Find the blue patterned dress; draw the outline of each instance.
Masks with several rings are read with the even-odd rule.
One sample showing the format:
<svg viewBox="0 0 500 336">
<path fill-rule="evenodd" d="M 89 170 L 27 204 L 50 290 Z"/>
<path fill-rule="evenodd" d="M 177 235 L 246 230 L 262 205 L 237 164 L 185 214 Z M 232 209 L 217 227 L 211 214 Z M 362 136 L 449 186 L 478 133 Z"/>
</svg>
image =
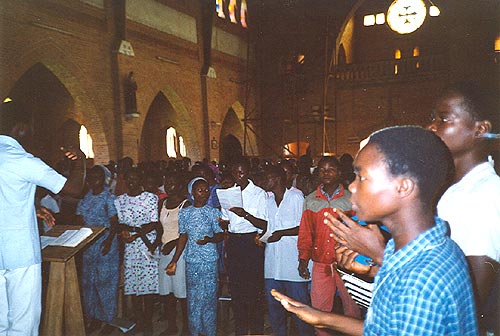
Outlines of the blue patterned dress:
<svg viewBox="0 0 500 336">
<path fill-rule="evenodd" d="M 204 245 L 198 245 L 196 241 L 202 239 L 206 236 L 213 237 L 215 233 L 223 232 L 220 227 L 216 218 L 221 217 L 221 212 L 216 208 L 206 205 L 200 208 L 192 206 L 181 209 L 179 216 L 179 234 L 187 234 L 187 242 L 185 251 L 188 311 L 189 328 L 192 335 L 196 335 L 201 334 L 209 336 L 216 336 L 217 298 L 218 274 L 217 267 L 218 255 L 217 248 L 215 243 L 208 243 Z"/>
<path fill-rule="evenodd" d="M 113 239 L 110 250 L 105 256 L 101 256 L 101 245 L 108 236 L 109 230 L 83 252 L 82 274 L 82 287 L 83 307 L 85 315 L 91 318 L 103 321 L 107 323 L 111 322 L 116 315 L 117 307 L 118 284 L 119 272 L 119 251 L 117 237 Z M 110 227 L 110 218 L 117 214 L 114 204 L 115 196 L 108 191 L 104 191 L 96 196 L 89 191 L 79 203 L 77 209 L 77 214 L 82 216 L 86 226 L 99 226 Z"/>
</svg>

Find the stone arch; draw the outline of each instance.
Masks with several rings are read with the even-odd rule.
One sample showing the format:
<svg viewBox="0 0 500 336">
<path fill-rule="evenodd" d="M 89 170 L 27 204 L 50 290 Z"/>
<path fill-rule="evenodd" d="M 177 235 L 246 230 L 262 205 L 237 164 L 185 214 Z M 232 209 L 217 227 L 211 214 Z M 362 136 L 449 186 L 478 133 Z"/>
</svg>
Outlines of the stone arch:
<svg viewBox="0 0 500 336">
<path fill-rule="evenodd" d="M 251 124 L 245 125 L 245 110 L 243 106 L 239 101 L 235 101 L 228 110 L 225 115 L 220 136 L 220 143 L 223 144 L 224 139 L 231 133 L 243 146 L 243 154 L 249 156 L 258 156 L 259 154 L 256 137 Z M 223 149 L 221 145 L 221 159 L 222 157 L 222 151 Z M 245 133 L 245 127 L 247 128 Z"/>
<path fill-rule="evenodd" d="M 74 101 L 74 107 L 73 111 L 65 116 L 68 119 L 73 119 L 77 122 L 85 125 L 94 140 L 94 144 L 98 145 L 99 150 L 95 152 L 95 163 L 107 163 L 110 158 L 110 153 L 108 137 L 113 135 L 105 132 L 102 120 L 97 108 L 93 101 L 92 95 L 84 88 L 88 86 L 85 83 L 86 75 L 79 67 L 66 57 L 67 53 L 64 49 L 59 47 L 51 38 L 30 43 L 29 50 L 25 50 L 22 55 L 17 55 L 11 58 L 12 62 L 6 66 L 9 72 L 9 78 L 14 78 L 11 82 L 4 81 L 2 84 L 5 92 L 11 92 L 20 78 L 37 64 L 41 65 L 51 72 L 66 89 Z M 61 120 L 61 125 L 65 120 Z"/>
<path fill-rule="evenodd" d="M 341 45 L 343 46 L 345 56 L 346 64 L 349 64 L 353 62 L 352 45 L 352 38 L 354 21 L 354 17 L 358 9 L 366 0 L 357 0 L 350 10 L 343 22 L 339 30 L 339 34 L 337 36 L 335 50 L 339 50 Z M 334 53 L 335 64 L 339 64 L 338 54 Z"/>
<path fill-rule="evenodd" d="M 176 130 L 178 134 L 182 136 L 186 145 L 186 152 L 187 157 L 197 160 L 202 157 L 202 148 L 200 141 L 189 112 L 185 104 L 175 90 L 170 85 L 163 85 L 154 97 L 149 105 L 148 111 L 144 119 L 141 134 L 141 143 L 139 155 L 140 160 L 147 160 L 149 150 L 149 156 L 153 155 L 156 159 L 160 159 L 158 151 L 150 151 L 151 142 L 145 139 L 148 128 L 155 127 L 155 136 L 157 140 L 153 140 L 154 144 L 161 140 L 162 142 L 160 150 L 165 148 L 165 140 L 164 133 L 168 127 L 173 126 Z M 158 140 L 160 133 L 163 132 L 163 138 Z M 162 111 L 159 107 L 164 106 L 166 108 Z"/>
</svg>

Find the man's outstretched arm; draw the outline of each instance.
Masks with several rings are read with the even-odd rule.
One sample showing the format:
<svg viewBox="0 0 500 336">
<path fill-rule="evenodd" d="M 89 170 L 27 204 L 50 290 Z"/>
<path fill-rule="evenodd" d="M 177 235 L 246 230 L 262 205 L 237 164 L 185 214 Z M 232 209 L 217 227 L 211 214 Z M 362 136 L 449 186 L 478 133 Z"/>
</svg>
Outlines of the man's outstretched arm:
<svg viewBox="0 0 500 336">
<path fill-rule="evenodd" d="M 279 301 L 285 309 L 297 315 L 301 319 L 307 323 L 319 328 L 326 328 L 341 332 L 347 335 L 357 335 L 359 336 L 363 334 L 363 321 L 358 319 L 332 313 L 325 312 L 317 310 L 309 306 L 294 300 L 273 289 L 271 293 L 275 299 Z"/>
</svg>

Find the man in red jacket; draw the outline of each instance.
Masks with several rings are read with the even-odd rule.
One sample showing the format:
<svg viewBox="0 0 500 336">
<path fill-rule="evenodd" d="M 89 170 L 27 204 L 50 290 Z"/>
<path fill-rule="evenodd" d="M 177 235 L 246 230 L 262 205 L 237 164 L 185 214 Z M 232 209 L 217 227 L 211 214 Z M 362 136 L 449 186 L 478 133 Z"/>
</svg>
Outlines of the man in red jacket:
<svg viewBox="0 0 500 336">
<path fill-rule="evenodd" d="M 340 182 L 339 161 L 334 157 L 323 157 L 319 162 L 317 167 L 321 183 L 316 190 L 305 198 L 304 209 L 299 229 L 298 241 L 299 259 L 299 275 L 307 280 L 311 276 L 308 267 L 309 260 L 313 261 L 311 292 L 311 302 L 313 307 L 323 311 L 332 312 L 335 296 L 338 290 L 341 299 L 345 315 L 353 317 L 360 317 L 360 310 L 348 293 L 335 267 L 335 240 L 330 236 L 331 231 L 324 223 L 324 212 L 333 212 L 333 207 L 346 211 L 351 211 L 350 192 L 344 188 Z M 316 329 L 319 336 L 327 335 L 330 333 L 323 329 Z"/>
</svg>

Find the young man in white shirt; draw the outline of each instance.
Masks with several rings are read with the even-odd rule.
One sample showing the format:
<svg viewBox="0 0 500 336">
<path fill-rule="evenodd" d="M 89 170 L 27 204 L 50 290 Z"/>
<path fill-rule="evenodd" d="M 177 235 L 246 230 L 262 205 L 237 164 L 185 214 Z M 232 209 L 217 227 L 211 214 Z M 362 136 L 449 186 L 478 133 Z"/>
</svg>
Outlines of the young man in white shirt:
<svg viewBox="0 0 500 336">
<path fill-rule="evenodd" d="M 294 187 L 286 188 L 287 178 L 285 170 L 278 166 L 268 166 L 265 171 L 265 189 L 268 193 L 267 208 L 269 218 L 267 232 L 271 233 L 266 242 L 264 266 L 264 273 L 265 289 L 268 306 L 269 320 L 275 336 L 287 336 L 287 312 L 274 298 L 270 293 L 273 288 L 299 301 L 306 303 L 310 302 L 308 287 L 310 280 L 302 278 L 297 272 L 296 263 L 298 259 L 297 237 L 303 209 L 304 197 L 301 191 Z M 301 336 L 313 335 L 315 331 L 312 327 L 295 316 L 293 316 L 297 334 Z"/>
</svg>

